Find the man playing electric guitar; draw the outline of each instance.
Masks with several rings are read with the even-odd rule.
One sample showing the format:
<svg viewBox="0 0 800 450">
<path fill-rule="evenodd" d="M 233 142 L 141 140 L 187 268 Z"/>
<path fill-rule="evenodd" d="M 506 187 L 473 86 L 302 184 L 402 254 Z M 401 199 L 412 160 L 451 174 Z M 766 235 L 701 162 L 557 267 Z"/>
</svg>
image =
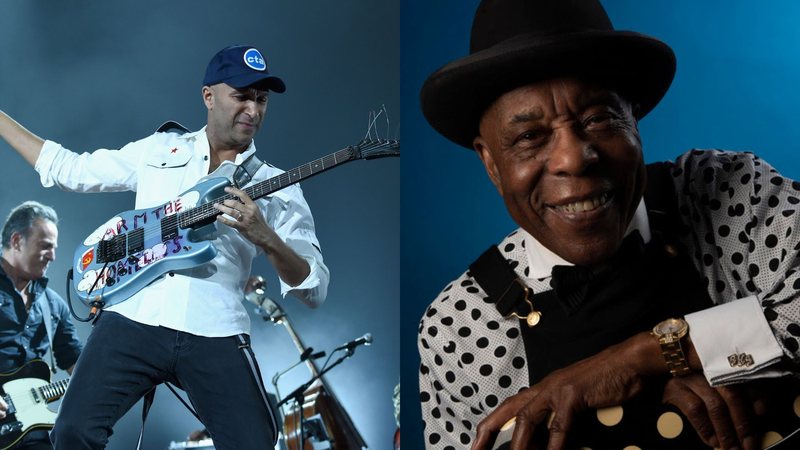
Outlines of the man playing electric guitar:
<svg viewBox="0 0 800 450">
<path fill-rule="evenodd" d="M 242 291 L 255 257 L 263 252 L 280 275 L 282 294 L 290 293 L 312 308 L 324 302 L 330 275 L 322 259 L 311 213 L 299 186 L 293 185 L 255 202 L 240 188 L 225 188 L 232 198 L 213 205 L 219 212 L 213 242 L 217 254 L 211 260 L 190 269 L 175 270 L 151 283 L 125 301 L 109 307 L 96 322 L 71 381 L 51 437 L 56 448 L 70 450 L 104 448 L 115 422 L 140 398 L 161 382 L 170 381 L 185 390 L 218 449 L 272 448 L 276 440 L 277 425 L 272 408 L 268 404 L 249 343 L 249 318 L 241 303 Z M 174 124 L 120 149 L 78 154 L 34 135 L 0 112 L 0 135 L 38 171 L 44 185 L 80 192 L 136 190 L 136 209 L 162 207 L 164 216 L 182 211 L 187 200 L 177 198 L 204 177 L 229 177 L 256 151 L 253 139 L 265 116 L 269 92 L 282 93 L 285 89 L 284 81 L 268 72 L 266 60 L 257 49 L 247 46 L 230 46 L 218 52 L 208 64 L 201 92 L 207 111 L 207 126 L 194 133 Z M 252 184 L 282 172 L 267 164 L 248 168 Z"/>
<path fill-rule="evenodd" d="M 46 271 L 50 262 L 54 260 L 58 236 L 56 212 L 52 208 L 29 200 L 13 209 L 6 220 L 2 230 L 2 254 L 0 258 L 0 375 L 22 371 L 32 361 L 43 358 L 49 348 L 58 367 L 71 373 L 82 347 L 70 318 L 66 303 L 56 292 L 47 287 Z M 17 442 L 12 448 L 31 450 L 52 449 L 46 430 L 33 431 L 22 435 L 32 424 L 20 417 L 15 417 L 15 423 L 19 422 L 21 429 L 0 433 L 0 449 Z M 9 406 L 0 396 L 0 427 L 7 424 L 14 428 L 9 422 Z M 44 320 L 47 315 L 51 317 L 49 328 Z M 34 376 L 17 373 L 20 377 Z M 5 384 L 4 379 L 0 378 L 0 384 Z"/>
</svg>

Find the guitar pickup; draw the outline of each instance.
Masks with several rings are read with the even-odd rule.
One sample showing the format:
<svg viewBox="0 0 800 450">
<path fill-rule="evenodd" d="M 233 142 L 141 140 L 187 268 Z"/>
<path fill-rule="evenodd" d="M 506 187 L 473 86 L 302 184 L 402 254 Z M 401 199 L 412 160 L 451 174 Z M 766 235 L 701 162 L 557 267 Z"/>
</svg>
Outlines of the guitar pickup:
<svg viewBox="0 0 800 450">
<path fill-rule="evenodd" d="M 127 256 L 126 249 L 126 234 L 120 234 L 108 239 L 101 240 L 98 245 L 97 263 L 115 262 Z"/>
<path fill-rule="evenodd" d="M 130 255 L 138 253 L 144 251 L 144 228 L 140 228 L 127 233 L 128 237 L 127 239 L 128 253 Z"/>
</svg>

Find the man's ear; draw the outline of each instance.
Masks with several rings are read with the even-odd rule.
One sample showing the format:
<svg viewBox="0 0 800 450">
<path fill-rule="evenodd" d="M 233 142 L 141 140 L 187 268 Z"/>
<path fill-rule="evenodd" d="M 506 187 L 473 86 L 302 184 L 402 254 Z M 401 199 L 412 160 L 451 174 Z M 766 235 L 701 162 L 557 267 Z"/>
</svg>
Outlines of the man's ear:
<svg viewBox="0 0 800 450">
<path fill-rule="evenodd" d="M 9 243 L 9 247 L 14 250 L 20 250 L 24 239 L 24 236 L 19 232 L 15 232 L 10 236 Z"/>
<path fill-rule="evenodd" d="M 494 161 L 489 148 L 485 139 L 483 139 L 480 135 L 473 140 L 473 148 L 481 160 L 490 179 L 495 186 L 501 196 L 503 195 L 502 185 L 499 171 Z"/>
<path fill-rule="evenodd" d="M 638 123 L 640 118 L 641 110 L 641 106 L 637 103 L 635 103 L 631 105 L 631 111 L 634 121 L 634 122 L 638 127 Z"/>
<path fill-rule="evenodd" d="M 213 106 L 213 100 L 214 92 L 210 86 L 203 86 L 201 90 L 203 100 L 206 106 L 209 111 Z"/>
</svg>

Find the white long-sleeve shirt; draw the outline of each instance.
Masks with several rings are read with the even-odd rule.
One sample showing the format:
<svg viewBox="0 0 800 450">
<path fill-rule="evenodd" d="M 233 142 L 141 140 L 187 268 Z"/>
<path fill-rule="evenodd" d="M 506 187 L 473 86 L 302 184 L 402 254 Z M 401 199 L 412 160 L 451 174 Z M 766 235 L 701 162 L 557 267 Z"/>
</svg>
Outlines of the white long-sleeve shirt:
<svg viewBox="0 0 800 450">
<path fill-rule="evenodd" d="M 99 149 L 89 153 L 75 153 L 52 141 L 46 141 L 35 166 L 44 187 L 57 186 L 66 191 L 95 192 L 136 191 L 135 209 L 152 208 L 174 200 L 206 177 L 230 177 L 238 164 L 255 152 L 254 142 L 232 162 L 225 161 L 209 175 L 210 149 L 204 128 L 194 133 L 159 132 L 116 150 Z M 194 268 L 174 271 L 174 276 L 162 277 L 141 290 L 129 299 L 108 308 L 140 323 L 165 327 L 207 337 L 220 337 L 249 332 L 250 324 L 248 315 L 241 301 L 243 294 L 242 289 L 249 276 L 253 259 L 262 251 L 234 229 L 220 224 L 219 233 L 212 242 L 219 252 L 212 260 Z M 297 253 L 309 263 L 310 273 L 301 284 L 291 287 L 281 280 L 281 292 L 285 297 L 289 292 L 311 306 L 320 305 L 326 297 L 329 275 L 320 252 L 312 215 L 299 186 L 294 184 L 256 201 L 269 226 Z M 249 185 L 281 174 L 281 170 L 265 164 L 257 172 Z"/>
</svg>

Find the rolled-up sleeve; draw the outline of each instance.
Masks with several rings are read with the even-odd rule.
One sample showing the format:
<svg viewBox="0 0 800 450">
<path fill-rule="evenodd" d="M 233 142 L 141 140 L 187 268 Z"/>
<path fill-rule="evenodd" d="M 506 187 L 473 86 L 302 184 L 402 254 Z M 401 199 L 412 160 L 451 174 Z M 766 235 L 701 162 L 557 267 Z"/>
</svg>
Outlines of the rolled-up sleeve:
<svg viewBox="0 0 800 450">
<path fill-rule="evenodd" d="M 280 278 L 281 293 L 284 297 L 289 294 L 299 299 L 312 308 L 322 304 L 326 298 L 330 275 L 329 270 L 323 261 L 320 245 L 316 236 L 313 216 L 299 186 L 294 185 L 273 194 L 268 202 L 261 202 L 262 210 L 270 225 L 286 244 L 309 264 L 310 271 L 306 279 L 296 286 L 291 286 Z"/>
<path fill-rule="evenodd" d="M 34 167 L 39 174 L 41 183 L 45 187 L 57 186 L 63 190 L 75 192 L 113 192 L 135 190 L 137 174 L 136 170 L 143 153 L 141 149 L 147 144 L 143 140 L 129 144 L 119 150 L 99 149 L 92 152 L 78 153 L 68 150 L 61 145 L 52 141 L 45 141 L 41 152 Z"/>
</svg>

